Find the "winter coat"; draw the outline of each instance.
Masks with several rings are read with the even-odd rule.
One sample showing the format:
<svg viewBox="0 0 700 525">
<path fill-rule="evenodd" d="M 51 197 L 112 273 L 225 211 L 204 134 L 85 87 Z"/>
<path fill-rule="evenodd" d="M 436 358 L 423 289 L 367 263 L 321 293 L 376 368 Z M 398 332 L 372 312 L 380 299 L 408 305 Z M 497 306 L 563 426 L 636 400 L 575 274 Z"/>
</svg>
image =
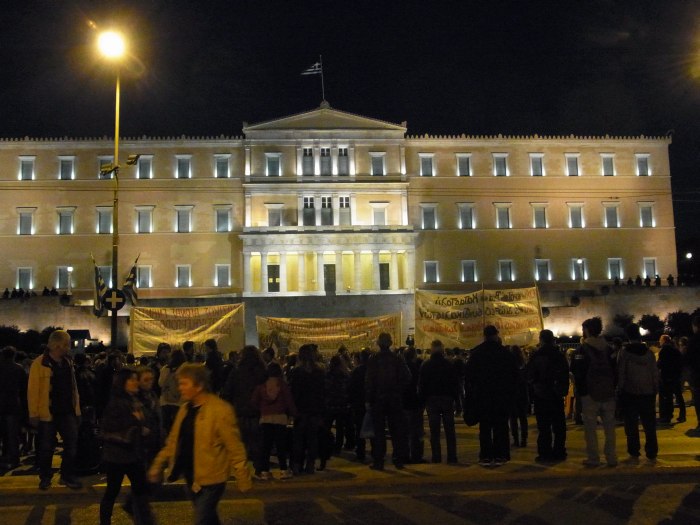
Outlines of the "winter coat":
<svg viewBox="0 0 700 525">
<path fill-rule="evenodd" d="M 679 349 L 670 344 L 664 344 L 660 350 L 658 356 L 657 366 L 659 370 L 659 380 L 666 382 L 675 382 L 681 380 L 683 365 L 683 358 Z"/>
<path fill-rule="evenodd" d="M 102 461 L 109 463 L 129 464 L 141 462 L 145 458 L 142 438 L 143 440 L 145 417 L 142 404 L 136 396 L 125 393 L 112 391 L 109 401 L 103 412 L 101 421 Z M 143 418 L 137 418 L 134 413 L 140 413 Z"/>
<path fill-rule="evenodd" d="M 433 396 L 450 397 L 457 402 L 459 400 L 458 391 L 458 380 L 457 371 L 453 363 L 445 358 L 444 354 L 438 353 L 433 353 L 428 360 L 424 361 L 420 368 L 417 390 L 419 398 L 424 401 Z"/>
<path fill-rule="evenodd" d="M 292 417 L 296 416 L 296 408 L 290 388 L 284 380 L 280 379 L 278 392 L 273 392 L 267 388 L 267 381 L 256 386 L 252 395 L 252 402 L 258 409 L 262 417 L 273 415 L 285 414 Z"/>
<path fill-rule="evenodd" d="M 624 345 L 619 357 L 618 368 L 618 387 L 621 392 L 636 395 L 653 395 L 658 393 L 658 370 L 653 353 L 642 342 L 631 342 Z"/>
<path fill-rule="evenodd" d="M 465 369 L 465 379 L 467 395 L 473 397 L 472 401 L 477 415 L 482 416 L 496 415 L 501 416 L 507 416 L 512 405 L 518 370 L 515 358 L 501 343 L 494 341 L 486 341 L 471 350 Z"/>
<path fill-rule="evenodd" d="M 237 416 L 241 418 L 252 418 L 259 417 L 260 413 L 258 409 L 252 402 L 252 396 L 253 390 L 267 379 L 267 373 L 264 363 L 259 359 L 250 359 L 241 361 L 238 367 L 234 368 L 229 375 L 221 394 L 221 397 L 228 401 L 234 406 Z"/>
<path fill-rule="evenodd" d="M 305 366 L 297 366 L 291 370 L 289 378 L 289 384 L 297 410 L 298 414 L 303 415 L 322 415 L 325 410 L 325 374 L 323 368 L 316 366 L 309 368 Z"/>
<path fill-rule="evenodd" d="M 388 349 L 382 349 L 368 360 L 365 382 L 365 399 L 367 403 L 373 404 L 379 401 L 386 401 L 390 400 L 402 403 L 404 391 L 411 381 L 411 374 L 403 359 Z"/>
<path fill-rule="evenodd" d="M 28 380 L 27 375 L 22 366 L 11 360 L 0 359 L 0 415 L 10 415 L 26 417 L 27 397 L 27 384 Z"/>
<path fill-rule="evenodd" d="M 571 372 L 574 378 L 576 393 L 579 396 L 583 396 L 590 395 L 588 382 L 589 380 L 589 369 L 591 366 L 591 360 L 590 355 L 594 355 L 599 356 L 601 360 L 606 359 L 610 367 L 610 372 L 612 380 L 611 392 L 608 399 L 613 399 L 615 395 L 615 385 L 617 381 L 616 362 L 613 356 L 614 350 L 606 341 L 603 337 L 588 337 L 582 345 L 578 347 L 574 353 L 570 366 Z"/>
<path fill-rule="evenodd" d="M 532 387 L 534 397 L 538 399 L 549 400 L 559 399 L 566 395 L 565 388 L 568 390 L 569 380 L 569 366 L 565 356 L 560 352 L 558 347 L 553 345 L 542 345 L 532 356 L 527 366 L 528 376 L 528 380 Z"/>
<path fill-rule="evenodd" d="M 52 421 L 50 394 L 53 371 L 50 358 L 47 351 L 32 362 L 30 369 L 27 393 L 28 411 L 29 418 L 37 418 L 41 421 Z M 81 415 L 80 403 L 76 380 L 73 370 L 72 362 L 68 357 L 64 357 L 66 364 L 70 367 L 72 382 L 72 403 L 76 417 Z"/>
</svg>

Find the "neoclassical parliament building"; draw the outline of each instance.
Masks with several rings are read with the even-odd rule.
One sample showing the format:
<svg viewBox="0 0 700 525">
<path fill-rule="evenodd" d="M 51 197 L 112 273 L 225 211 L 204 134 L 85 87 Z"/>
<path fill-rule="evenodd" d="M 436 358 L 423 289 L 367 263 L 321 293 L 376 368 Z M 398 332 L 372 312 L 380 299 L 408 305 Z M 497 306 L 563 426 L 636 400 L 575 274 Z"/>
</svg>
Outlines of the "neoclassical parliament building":
<svg viewBox="0 0 700 525">
<path fill-rule="evenodd" d="M 324 101 L 318 109 L 255 124 L 244 123 L 241 137 L 123 137 L 118 156 L 140 155 L 134 165 L 122 165 L 119 174 L 119 268 L 124 277 L 138 255 L 137 282 L 140 299 L 233 298 L 328 296 L 371 302 L 386 294 L 413 294 L 416 289 L 463 291 L 489 286 L 516 287 L 537 284 L 544 290 L 580 290 L 637 277 L 677 274 L 668 146 L 669 137 L 567 136 L 475 136 L 459 133 L 451 136 L 411 135 L 405 123 L 396 124 L 337 110 Z M 106 278 L 110 275 L 114 181 L 101 176 L 101 168 L 113 162 L 113 138 L 26 138 L 0 140 L 0 234 L 2 241 L 0 287 L 42 290 L 44 286 L 64 291 L 70 286 L 75 297 L 90 298 L 94 288 L 92 253 Z"/>
</svg>

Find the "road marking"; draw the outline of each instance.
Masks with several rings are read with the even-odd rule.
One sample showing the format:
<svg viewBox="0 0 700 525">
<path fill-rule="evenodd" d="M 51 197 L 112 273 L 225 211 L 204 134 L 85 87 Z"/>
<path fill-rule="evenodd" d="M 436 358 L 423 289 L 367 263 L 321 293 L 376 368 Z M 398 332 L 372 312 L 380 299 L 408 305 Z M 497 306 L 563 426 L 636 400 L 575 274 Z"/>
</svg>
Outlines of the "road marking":
<svg viewBox="0 0 700 525">
<path fill-rule="evenodd" d="M 644 491 L 637 499 L 633 507 L 633 514 L 628 522 L 638 525 L 655 525 L 667 519 L 671 519 L 676 511 L 681 505 L 685 497 L 695 489 L 696 484 L 675 484 L 648 486 Z"/>
<path fill-rule="evenodd" d="M 341 509 L 331 503 L 328 499 L 324 498 L 316 498 L 314 501 L 318 504 L 322 511 L 327 514 L 342 514 L 343 512 Z"/>
<path fill-rule="evenodd" d="M 379 503 L 393 512 L 418 524 L 437 523 L 441 525 L 465 525 L 464 518 L 445 511 L 433 505 L 403 496 L 381 499 Z"/>
</svg>

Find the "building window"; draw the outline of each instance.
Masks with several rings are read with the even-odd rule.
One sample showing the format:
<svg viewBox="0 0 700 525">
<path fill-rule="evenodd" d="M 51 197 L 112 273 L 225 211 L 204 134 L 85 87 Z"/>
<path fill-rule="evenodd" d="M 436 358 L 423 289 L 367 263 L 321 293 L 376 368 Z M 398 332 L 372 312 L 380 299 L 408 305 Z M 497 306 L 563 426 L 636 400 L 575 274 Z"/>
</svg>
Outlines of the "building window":
<svg viewBox="0 0 700 525">
<path fill-rule="evenodd" d="M 567 176 L 573 177 L 575 176 L 579 176 L 579 154 L 566 154 L 565 157 L 566 158 Z"/>
<path fill-rule="evenodd" d="M 231 231 L 231 206 L 221 206 L 215 208 L 215 231 L 220 233 L 225 232 Z"/>
<path fill-rule="evenodd" d="M 530 161 L 530 172 L 531 176 L 540 177 L 545 175 L 544 170 L 543 160 L 544 154 L 540 153 L 532 153 L 529 155 Z"/>
<path fill-rule="evenodd" d="M 58 222 L 57 233 L 60 235 L 70 235 L 74 233 L 74 229 L 73 225 L 74 221 L 74 215 L 75 207 L 57 208 L 58 218 Z"/>
<path fill-rule="evenodd" d="M 604 213 L 605 225 L 606 228 L 617 228 L 621 225 L 619 223 L 618 204 L 616 203 L 603 204 L 604 209 Z"/>
<path fill-rule="evenodd" d="M 505 177 L 509 175 L 507 161 L 508 155 L 503 153 L 493 153 L 493 172 L 495 176 L 501 177 Z"/>
<path fill-rule="evenodd" d="M 340 196 L 339 199 L 339 224 L 343 226 L 347 226 L 351 225 L 352 219 L 351 215 L 350 200 L 350 196 Z"/>
<path fill-rule="evenodd" d="M 333 225 L 333 216 L 332 197 L 328 196 L 323 196 L 325 197 L 321 197 L 321 225 Z"/>
<path fill-rule="evenodd" d="M 349 163 L 348 148 L 338 148 L 338 175 L 343 176 L 349 175 Z"/>
<path fill-rule="evenodd" d="M 176 155 L 176 178 L 181 179 L 187 179 L 191 178 L 191 155 Z"/>
<path fill-rule="evenodd" d="M 191 269 L 190 265 L 176 265 L 176 287 L 184 288 L 185 287 L 192 287 L 191 278 Z"/>
<path fill-rule="evenodd" d="M 510 204 L 495 203 L 496 213 L 496 227 L 499 229 L 507 229 L 511 228 L 510 215 Z"/>
<path fill-rule="evenodd" d="M 34 235 L 34 226 L 33 219 L 36 208 L 17 208 L 18 218 L 18 228 L 17 233 L 20 235 Z"/>
<path fill-rule="evenodd" d="M 59 180 L 72 180 L 75 178 L 74 171 L 74 165 L 75 161 L 74 157 L 70 156 L 59 156 L 59 172 L 58 176 Z"/>
<path fill-rule="evenodd" d="M 385 153 L 370 153 L 371 169 L 371 176 L 385 176 Z"/>
<path fill-rule="evenodd" d="M 35 168 L 35 157 L 24 156 L 19 158 L 19 180 L 34 180 Z"/>
<path fill-rule="evenodd" d="M 619 279 L 623 279 L 622 262 L 622 258 L 608 258 L 608 278 L 612 280 Z"/>
<path fill-rule="evenodd" d="M 60 290 L 66 290 L 73 287 L 73 283 L 71 282 L 69 287 L 69 280 L 72 280 L 73 267 L 65 266 L 57 266 L 56 283 L 56 288 Z M 69 267 L 71 270 L 69 273 Z"/>
<path fill-rule="evenodd" d="M 458 223 L 459 229 L 474 229 L 475 225 L 475 218 L 474 203 L 458 203 L 459 217 L 459 225 Z"/>
<path fill-rule="evenodd" d="M 148 288 L 152 287 L 152 275 L 151 266 L 143 265 L 139 265 L 136 269 L 136 280 L 137 288 Z"/>
<path fill-rule="evenodd" d="M 279 177 L 281 174 L 281 153 L 265 153 L 266 165 L 266 171 L 265 175 L 269 177 Z"/>
<path fill-rule="evenodd" d="M 330 148 L 320 148 L 320 174 L 323 176 L 330 176 L 332 173 L 331 150 Z"/>
<path fill-rule="evenodd" d="M 17 270 L 17 288 L 21 288 L 25 291 L 29 291 L 33 289 L 33 269 L 30 267 L 18 267 Z"/>
<path fill-rule="evenodd" d="M 141 155 L 138 160 L 137 169 L 137 179 L 152 179 L 152 171 L 153 155 Z"/>
<path fill-rule="evenodd" d="M 97 216 L 96 233 L 101 234 L 112 234 L 112 207 L 97 207 Z"/>
<path fill-rule="evenodd" d="M 264 205 L 267 210 L 267 223 L 268 227 L 277 227 L 282 226 L 283 222 L 282 223 L 283 209 L 284 205 L 280 203 L 265 203 Z"/>
<path fill-rule="evenodd" d="M 588 279 L 588 275 L 587 260 L 584 258 L 571 258 L 571 270 L 572 280 L 577 281 L 582 281 Z"/>
<path fill-rule="evenodd" d="M 457 175 L 461 177 L 468 177 L 472 175 L 471 168 L 471 154 L 457 154 Z"/>
<path fill-rule="evenodd" d="M 637 176 L 649 176 L 651 175 L 649 159 L 649 154 L 635 154 L 636 162 L 636 166 Z"/>
<path fill-rule="evenodd" d="M 438 261 L 424 261 L 424 283 L 435 283 L 439 282 Z"/>
<path fill-rule="evenodd" d="M 477 282 L 476 265 L 476 260 L 461 260 L 461 282 Z"/>
<path fill-rule="evenodd" d="M 389 203 L 387 202 L 370 202 L 370 206 L 372 207 L 372 217 L 374 226 L 384 226 L 387 224 L 386 209 Z"/>
<path fill-rule="evenodd" d="M 651 279 L 655 278 L 657 274 L 656 258 L 649 258 L 645 257 L 643 260 L 644 268 L 644 274 L 645 278 L 648 277 Z"/>
<path fill-rule="evenodd" d="M 569 227 L 574 229 L 579 228 L 584 228 L 585 226 L 583 211 L 583 205 L 578 203 L 567 203 L 569 214 Z"/>
<path fill-rule="evenodd" d="M 614 155 L 610 154 L 601 154 L 602 176 L 615 176 Z"/>
<path fill-rule="evenodd" d="M 231 275 L 230 264 L 215 264 L 215 280 L 214 285 L 218 287 L 229 287 L 231 284 Z"/>
<path fill-rule="evenodd" d="M 98 266 L 99 271 L 101 276 L 105 283 L 108 288 L 112 288 L 112 265 L 108 266 Z"/>
<path fill-rule="evenodd" d="M 437 229 L 437 204 L 421 204 L 422 220 L 422 229 L 427 230 L 433 230 Z"/>
<path fill-rule="evenodd" d="M 136 233 L 152 233 L 152 222 L 153 206 L 144 206 L 142 207 L 137 207 L 136 210 Z"/>
<path fill-rule="evenodd" d="M 538 281 L 547 281 L 551 280 L 550 265 L 550 260 L 546 259 L 535 259 L 535 279 Z"/>
<path fill-rule="evenodd" d="M 655 227 L 655 222 L 653 213 L 654 207 L 652 203 L 639 203 L 640 219 L 640 227 L 646 228 L 650 228 Z"/>
<path fill-rule="evenodd" d="M 303 197 L 303 226 L 316 226 L 315 201 L 315 197 Z"/>
<path fill-rule="evenodd" d="M 539 229 L 545 229 L 548 227 L 547 218 L 546 212 L 547 208 L 546 204 L 532 204 L 533 214 L 533 227 Z"/>
<path fill-rule="evenodd" d="M 189 206 L 175 206 L 176 218 L 175 231 L 179 233 L 187 233 L 191 232 L 191 226 L 192 212 L 193 206 L 187 205 Z"/>
<path fill-rule="evenodd" d="M 215 178 L 230 178 L 230 154 L 218 154 L 214 156 L 215 170 Z"/>
<path fill-rule="evenodd" d="M 306 176 L 310 176 L 314 175 L 314 165 L 313 148 L 303 148 L 302 161 L 302 175 Z"/>
<path fill-rule="evenodd" d="M 113 178 L 113 156 L 98 156 L 98 179 L 106 179 Z"/>
<path fill-rule="evenodd" d="M 514 271 L 514 264 L 512 260 L 499 260 L 498 263 L 499 273 L 498 277 L 499 281 L 504 282 L 511 282 L 515 280 Z"/>
<path fill-rule="evenodd" d="M 429 177 L 434 176 L 434 165 L 433 167 L 434 159 L 434 154 L 419 154 L 420 164 L 420 176 Z"/>
</svg>

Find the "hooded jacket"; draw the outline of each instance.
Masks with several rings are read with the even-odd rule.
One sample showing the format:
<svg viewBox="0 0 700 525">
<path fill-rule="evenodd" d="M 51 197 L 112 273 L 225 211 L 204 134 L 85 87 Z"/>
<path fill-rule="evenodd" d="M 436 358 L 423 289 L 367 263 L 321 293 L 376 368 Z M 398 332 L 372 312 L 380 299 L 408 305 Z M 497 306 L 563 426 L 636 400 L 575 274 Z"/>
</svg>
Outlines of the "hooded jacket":
<svg viewBox="0 0 700 525">
<path fill-rule="evenodd" d="M 574 377 L 575 387 L 577 395 L 582 396 L 590 395 L 588 381 L 589 369 L 591 366 L 591 359 L 588 353 L 594 353 L 601 358 L 605 357 L 608 361 L 610 365 L 613 384 L 612 387 L 606 387 L 605 390 L 611 389 L 610 395 L 604 397 L 614 399 L 614 385 L 617 378 L 615 361 L 612 356 L 613 352 L 612 348 L 602 336 L 596 337 L 587 337 L 584 342 L 575 352 L 570 367 L 571 372 Z"/>
<path fill-rule="evenodd" d="M 630 394 L 637 395 L 655 395 L 658 391 L 658 370 L 653 353 L 642 343 L 638 341 L 633 341 L 624 345 L 619 357 L 618 368 L 618 383 L 620 391 Z"/>
</svg>

